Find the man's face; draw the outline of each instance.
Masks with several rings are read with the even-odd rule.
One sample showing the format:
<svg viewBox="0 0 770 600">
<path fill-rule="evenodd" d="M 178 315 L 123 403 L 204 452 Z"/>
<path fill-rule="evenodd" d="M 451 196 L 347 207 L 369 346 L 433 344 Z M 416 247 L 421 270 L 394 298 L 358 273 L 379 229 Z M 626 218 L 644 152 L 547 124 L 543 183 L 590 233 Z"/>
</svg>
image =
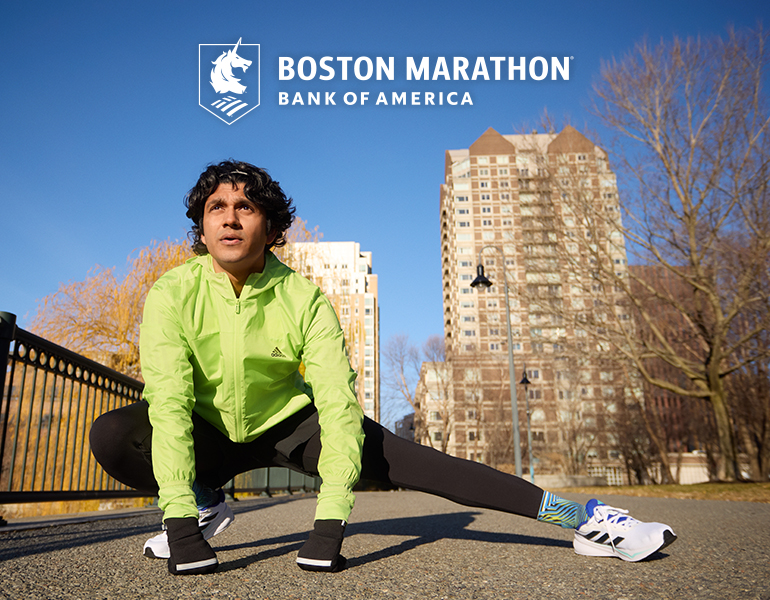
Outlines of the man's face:
<svg viewBox="0 0 770 600">
<path fill-rule="evenodd" d="M 227 272 L 231 279 L 243 283 L 250 273 L 263 271 L 265 259 L 265 247 L 274 240 L 276 234 L 267 232 L 267 220 L 259 207 L 245 196 L 241 188 L 224 182 L 211 194 L 204 205 L 201 240 L 206 246 L 212 258 L 215 272 Z"/>
</svg>

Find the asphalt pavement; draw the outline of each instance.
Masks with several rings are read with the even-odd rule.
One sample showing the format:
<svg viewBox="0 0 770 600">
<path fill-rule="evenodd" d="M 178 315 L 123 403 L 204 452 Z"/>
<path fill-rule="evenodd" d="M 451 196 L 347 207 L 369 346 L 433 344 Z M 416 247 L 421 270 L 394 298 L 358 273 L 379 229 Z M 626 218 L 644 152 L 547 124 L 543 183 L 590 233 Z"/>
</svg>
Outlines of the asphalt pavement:
<svg viewBox="0 0 770 600">
<path fill-rule="evenodd" d="M 143 541 L 159 531 L 160 517 L 158 510 L 132 511 L 117 518 L 77 522 L 38 522 L 33 528 L 0 530 L 0 599 L 154 599 L 422 599 L 683 599 L 696 598 L 770 600 L 770 504 L 606 496 L 606 503 L 629 510 L 641 520 L 667 522 L 680 538 L 672 545 L 641 563 L 627 563 L 617 559 L 581 557 L 572 552 L 572 531 L 520 517 L 462 506 L 417 492 L 361 492 L 348 527 L 342 553 L 348 557 L 348 569 L 336 574 L 307 573 L 296 567 L 295 558 L 313 523 L 315 496 L 297 496 L 244 500 L 233 503 L 236 523 L 211 541 L 221 563 L 214 575 L 177 577 L 167 573 L 166 562 L 141 556 Z M 587 496 L 567 495 L 583 502 Z"/>
</svg>

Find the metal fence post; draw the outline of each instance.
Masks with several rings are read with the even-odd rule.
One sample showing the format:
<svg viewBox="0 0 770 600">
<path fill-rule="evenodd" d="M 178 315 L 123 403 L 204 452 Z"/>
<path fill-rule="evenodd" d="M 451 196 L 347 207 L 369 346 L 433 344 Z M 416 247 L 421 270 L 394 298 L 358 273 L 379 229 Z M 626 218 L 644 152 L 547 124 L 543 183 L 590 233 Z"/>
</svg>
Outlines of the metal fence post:
<svg viewBox="0 0 770 600">
<path fill-rule="evenodd" d="M 2 400 L 3 393 L 5 389 L 5 381 L 8 365 L 8 360 L 11 342 L 14 338 L 15 330 L 16 315 L 9 312 L 4 312 L 0 311 L 0 400 Z"/>
</svg>

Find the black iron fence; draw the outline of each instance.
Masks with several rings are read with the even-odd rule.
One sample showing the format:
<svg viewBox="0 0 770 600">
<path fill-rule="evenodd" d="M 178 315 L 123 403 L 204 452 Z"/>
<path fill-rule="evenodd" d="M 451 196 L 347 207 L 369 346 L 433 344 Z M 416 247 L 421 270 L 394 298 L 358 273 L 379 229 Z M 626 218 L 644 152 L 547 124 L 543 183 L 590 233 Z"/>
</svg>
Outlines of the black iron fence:
<svg viewBox="0 0 770 600">
<path fill-rule="evenodd" d="M 103 413 L 139 400 L 143 389 L 142 383 L 17 327 L 15 314 L 0 311 L 0 447 L 0 504 L 47 501 L 77 500 L 145 496 L 108 476 L 90 453 L 87 434 L 94 420 Z M 232 493 L 261 493 L 311 491 L 319 489 L 321 479 L 292 472 L 287 469 L 261 469 L 240 475 L 228 486 Z"/>
</svg>

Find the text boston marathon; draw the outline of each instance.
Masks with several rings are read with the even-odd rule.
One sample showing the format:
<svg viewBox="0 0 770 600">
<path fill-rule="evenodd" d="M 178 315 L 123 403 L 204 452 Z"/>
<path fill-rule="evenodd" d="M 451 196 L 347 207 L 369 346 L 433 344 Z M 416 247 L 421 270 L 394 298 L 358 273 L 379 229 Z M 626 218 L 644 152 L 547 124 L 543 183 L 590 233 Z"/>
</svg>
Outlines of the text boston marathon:
<svg viewBox="0 0 770 600">
<path fill-rule="evenodd" d="M 418 61 L 413 57 L 406 57 L 405 70 L 406 80 L 441 81 L 459 81 L 494 80 L 523 81 L 529 78 L 535 81 L 545 80 L 550 73 L 550 80 L 569 80 L 569 64 L 572 57 L 551 57 L 550 61 L 543 57 L 534 57 L 529 60 L 525 57 L 477 57 L 469 76 L 471 61 L 465 57 L 437 57 L 433 61 L 428 57 L 423 57 Z M 303 81 L 331 81 L 337 78 L 346 82 L 352 76 L 359 81 L 378 80 L 395 81 L 395 57 L 377 57 L 373 60 L 368 57 L 336 57 L 326 56 L 317 60 L 309 55 L 296 60 L 290 57 L 279 57 L 279 81 L 289 81 L 298 78 Z M 469 92 L 392 92 L 389 96 L 384 92 L 365 92 L 340 93 L 345 104 L 350 105 L 366 103 L 377 94 L 376 105 L 473 105 Z M 279 105 L 336 105 L 336 92 L 291 92 L 281 91 L 279 95 Z"/>
</svg>

